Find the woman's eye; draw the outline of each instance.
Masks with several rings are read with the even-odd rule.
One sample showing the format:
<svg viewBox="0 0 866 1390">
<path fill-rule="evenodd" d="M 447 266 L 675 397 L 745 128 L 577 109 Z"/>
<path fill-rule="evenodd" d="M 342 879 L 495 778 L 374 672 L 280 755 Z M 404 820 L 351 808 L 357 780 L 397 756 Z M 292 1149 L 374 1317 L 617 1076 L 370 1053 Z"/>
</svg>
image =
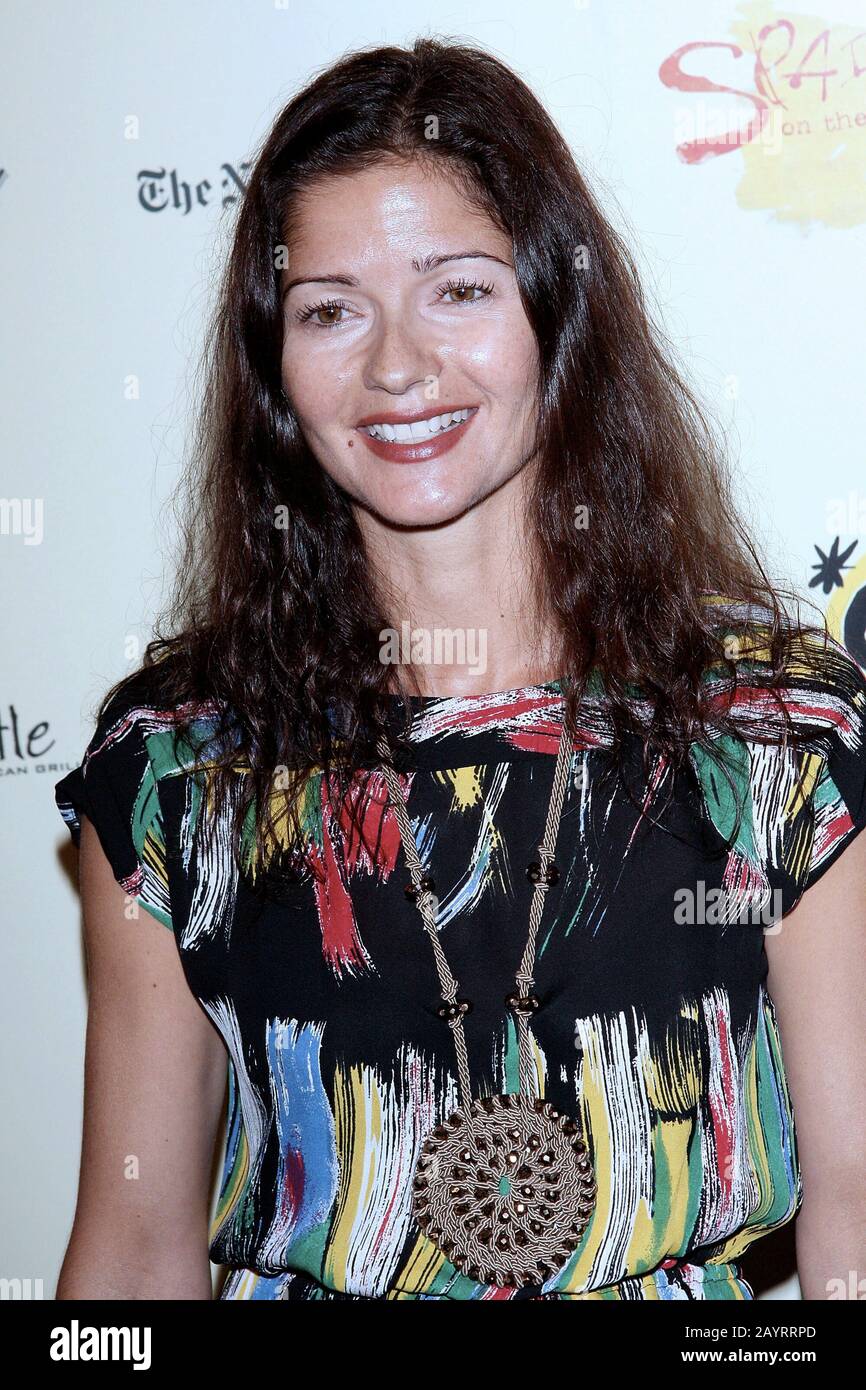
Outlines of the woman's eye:
<svg viewBox="0 0 866 1390">
<path fill-rule="evenodd" d="M 344 317 L 352 312 L 350 306 L 341 300 L 327 299 L 314 304 L 308 304 L 295 311 L 295 318 L 301 324 L 310 323 L 312 327 L 328 329 L 339 326 L 346 321 Z M 469 305 L 490 297 L 494 292 L 493 284 L 462 279 L 450 280 L 436 289 L 436 296 L 439 301 L 459 306 Z"/>
<path fill-rule="evenodd" d="M 312 322 L 315 327 L 328 328 L 337 326 L 344 321 L 340 318 L 336 318 L 336 314 L 349 311 L 349 306 L 342 301 L 332 300 L 326 300 L 314 305 L 307 305 L 296 311 L 296 319 L 301 323 Z"/>
<path fill-rule="evenodd" d="M 493 285 L 461 279 L 456 281 L 450 280 L 438 288 L 436 292 L 438 300 L 462 306 L 474 303 L 493 295 Z M 455 294 L 455 299 L 446 300 L 446 295 Z"/>
</svg>

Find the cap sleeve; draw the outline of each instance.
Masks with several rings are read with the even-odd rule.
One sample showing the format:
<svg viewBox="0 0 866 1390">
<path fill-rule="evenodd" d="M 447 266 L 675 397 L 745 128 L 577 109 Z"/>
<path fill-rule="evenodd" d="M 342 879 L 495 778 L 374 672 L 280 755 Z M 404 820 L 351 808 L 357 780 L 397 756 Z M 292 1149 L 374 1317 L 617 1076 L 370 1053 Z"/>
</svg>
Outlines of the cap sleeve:
<svg viewBox="0 0 866 1390">
<path fill-rule="evenodd" d="M 830 679 L 815 696 L 820 717 L 827 727 L 823 763 L 816 781 L 812 798 L 813 824 L 812 844 L 802 887 L 803 892 L 819 880 L 866 824 L 866 675 L 845 647 L 832 639 Z"/>
<path fill-rule="evenodd" d="M 146 744 L 147 711 L 115 696 L 97 720 L 95 731 L 79 765 L 54 785 L 55 802 L 75 844 L 79 846 L 82 814 L 92 822 L 115 877 L 127 895 L 168 928 L 173 929 L 171 913 L 163 819 L 160 806 L 157 777 Z"/>
</svg>

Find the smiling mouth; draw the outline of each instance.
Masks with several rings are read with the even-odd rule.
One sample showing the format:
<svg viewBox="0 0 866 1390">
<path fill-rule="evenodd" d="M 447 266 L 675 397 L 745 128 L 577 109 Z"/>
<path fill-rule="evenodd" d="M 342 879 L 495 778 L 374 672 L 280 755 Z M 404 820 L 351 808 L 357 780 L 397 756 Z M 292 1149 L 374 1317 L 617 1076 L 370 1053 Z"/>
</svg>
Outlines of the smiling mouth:
<svg viewBox="0 0 866 1390">
<path fill-rule="evenodd" d="M 361 427 L 361 432 L 380 442 L 403 444 L 424 443 L 448 433 L 467 421 L 478 407 L 466 407 L 455 411 L 443 412 L 412 421 L 392 423 L 386 422 L 367 424 Z"/>
</svg>

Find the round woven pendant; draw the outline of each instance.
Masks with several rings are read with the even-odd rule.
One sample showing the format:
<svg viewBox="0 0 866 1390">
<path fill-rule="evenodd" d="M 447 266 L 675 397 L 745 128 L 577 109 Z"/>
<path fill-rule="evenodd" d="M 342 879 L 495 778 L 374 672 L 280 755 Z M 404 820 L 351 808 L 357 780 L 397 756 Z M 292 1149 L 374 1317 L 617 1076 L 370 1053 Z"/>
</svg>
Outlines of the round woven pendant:
<svg viewBox="0 0 866 1390">
<path fill-rule="evenodd" d="M 422 1145 L 413 1181 L 413 1209 L 417 1224 L 460 1272 L 476 1281 L 508 1288 L 542 1283 L 563 1267 L 578 1245 L 595 1206 L 596 1186 L 589 1157 L 577 1123 L 556 1111 L 548 1101 L 509 1094 L 472 1101 L 472 1128 L 459 1108 L 431 1132 Z"/>
</svg>

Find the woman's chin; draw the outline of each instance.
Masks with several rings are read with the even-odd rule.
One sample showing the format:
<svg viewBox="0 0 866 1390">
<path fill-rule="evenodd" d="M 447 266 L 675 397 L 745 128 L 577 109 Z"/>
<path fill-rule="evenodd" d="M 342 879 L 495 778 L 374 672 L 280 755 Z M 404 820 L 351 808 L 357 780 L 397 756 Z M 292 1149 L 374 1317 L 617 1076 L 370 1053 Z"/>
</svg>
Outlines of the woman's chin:
<svg viewBox="0 0 866 1390">
<path fill-rule="evenodd" d="M 391 526 L 408 529 L 419 528 L 428 528 L 445 525 L 463 515 L 473 504 L 474 499 L 462 496 L 456 497 L 444 497 L 412 499 L 388 497 L 384 498 L 378 497 L 363 501 L 361 505 L 381 521 Z"/>
<path fill-rule="evenodd" d="M 470 480 L 460 475 L 447 478 L 416 475 L 412 480 L 399 470 L 394 469 L 394 475 L 389 480 L 382 477 L 364 478 L 358 475 L 337 480 L 348 495 L 354 508 L 389 526 L 404 528 L 425 528 L 443 525 L 458 518 L 478 501 L 478 489 L 467 485 Z"/>
</svg>

